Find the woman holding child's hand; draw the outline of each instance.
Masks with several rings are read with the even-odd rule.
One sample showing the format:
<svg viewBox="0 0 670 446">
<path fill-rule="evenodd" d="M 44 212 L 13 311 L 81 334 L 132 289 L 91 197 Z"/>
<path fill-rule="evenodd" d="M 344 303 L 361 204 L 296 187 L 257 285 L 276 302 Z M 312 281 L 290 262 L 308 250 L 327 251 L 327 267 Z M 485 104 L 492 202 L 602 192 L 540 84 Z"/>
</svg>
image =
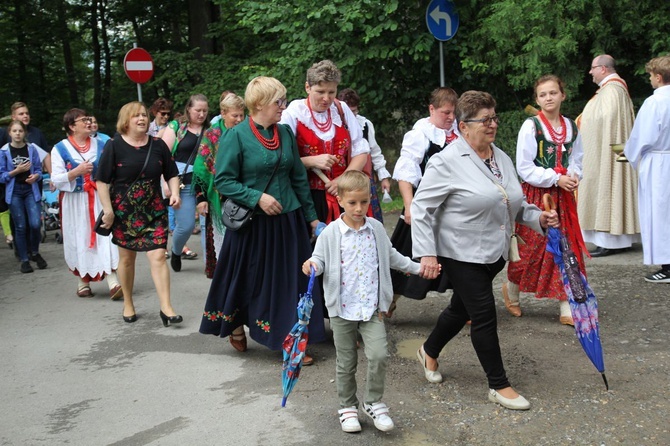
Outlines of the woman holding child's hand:
<svg viewBox="0 0 670 446">
<path fill-rule="evenodd" d="M 356 395 L 357 339 L 359 332 L 365 345 L 365 354 L 368 360 L 367 387 L 363 402 L 363 410 L 374 422 L 375 427 L 383 432 L 395 428 L 387 406 L 382 400 L 388 356 L 387 342 L 383 316 L 387 313 L 393 298 L 393 288 L 391 278 L 391 269 L 413 274 L 421 274 L 428 278 L 435 278 L 440 268 L 426 269 L 394 249 L 382 223 L 366 216 L 370 203 L 370 181 L 368 176 L 360 171 L 351 170 L 343 173 L 338 182 L 337 196 L 338 204 L 344 209 L 344 213 L 323 230 L 317 239 L 313 255 L 301 265 L 303 273 L 309 275 L 313 267 L 317 275 L 323 274 L 324 301 L 328 310 L 337 355 L 336 366 L 336 379 L 340 408 L 338 412 L 342 430 L 346 432 L 359 432 L 361 428 L 358 418 L 359 402 Z"/>
<path fill-rule="evenodd" d="M 498 129 L 498 117 L 495 111 L 496 102 L 489 93 L 469 90 L 460 97 L 456 106 L 456 116 L 461 137 L 444 150 L 431 157 L 411 206 L 413 254 L 430 274 L 434 272 L 440 259 L 454 291 L 450 304 L 440 315 L 432 332 L 417 353 L 427 380 L 434 383 L 443 381 L 436 361 L 444 347 L 471 319 L 471 339 L 479 360 L 487 375 L 490 400 L 510 409 L 527 410 L 531 405 L 511 387 L 504 368 L 498 339 L 495 301 L 492 285 L 493 279 L 505 266 L 515 221 L 530 227 L 541 234 L 547 225 L 558 226 L 557 212 L 543 212 L 537 207 L 526 203 L 511 159 L 493 144 Z"/>
</svg>

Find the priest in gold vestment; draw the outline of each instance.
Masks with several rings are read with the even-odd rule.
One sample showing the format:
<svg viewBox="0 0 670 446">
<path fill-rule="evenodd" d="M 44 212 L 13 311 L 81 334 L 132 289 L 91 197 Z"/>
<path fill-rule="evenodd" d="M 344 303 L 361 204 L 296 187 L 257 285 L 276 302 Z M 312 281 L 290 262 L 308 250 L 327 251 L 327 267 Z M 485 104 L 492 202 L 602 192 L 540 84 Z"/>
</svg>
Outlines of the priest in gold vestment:
<svg viewBox="0 0 670 446">
<path fill-rule="evenodd" d="M 585 242 L 594 244 L 597 248 L 590 254 L 595 257 L 607 256 L 630 248 L 632 244 L 640 242 L 640 227 L 637 212 L 638 207 L 637 192 L 637 174 L 627 162 L 618 162 L 611 146 L 615 144 L 625 144 L 632 130 L 634 119 L 633 105 L 625 82 L 616 72 L 614 59 L 608 55 L 599 55 L 593 60 L 589 73 L 600 87 L 593 98 L 587 103 L 582 113 L 577 119 L 584 147 L 583 168 L 583 178 L 580 184 L 578 198 L 578 215 Z"/>
</svg>

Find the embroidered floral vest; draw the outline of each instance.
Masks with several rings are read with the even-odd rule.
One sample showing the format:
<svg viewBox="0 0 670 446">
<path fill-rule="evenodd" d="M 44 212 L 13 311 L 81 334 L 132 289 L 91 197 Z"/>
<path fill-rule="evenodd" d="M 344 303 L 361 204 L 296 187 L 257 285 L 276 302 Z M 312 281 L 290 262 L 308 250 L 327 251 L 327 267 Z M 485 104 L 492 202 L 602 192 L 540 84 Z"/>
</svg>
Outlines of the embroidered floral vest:
<svg viewBox="0 0 670 446">
<path fill-rule="evenodd" d="M 535 126 L 536 131 L 535 134 L 538 149 L 536 158 L 534 160 L 534 165 L 548 169 L 553 169 L 556 165 L 556 146 L 554 142 L 547 139 L 542 130 L 542 127 L 540 121 L 537 117 L 531 117 Z M 572 139 L 563 144 L 565 150 L 562 152 L 561 164 L 564 168 L 568 168 L 569 158 L 572 151 L 572 146 L 578 135 L 578 131 L 575 122 L 568 118 L 565 119 L 572 126 Z"/>
<path fill-rule="evenodd" d="M 310 129 L 298 120 L 296 131 L 296 138 L 300 155 L 301 157 L 328 154 L 334 155 L 338 158 L 337 162 L 333 165 L 330 172 L 324 172 L 328 178 L 335 178 L 342 174 L 346 169 L 350 161 L 351 145 L 351 138 L 347 129 L 343 127 L 335 126 L 335 135 L 333 139 L 329 141 L 323 141 Z M 323 190 L 325 186 L 324 182 L 313 172 L 309 171 L 308 176 L 311 190 Z"/>
</svg>

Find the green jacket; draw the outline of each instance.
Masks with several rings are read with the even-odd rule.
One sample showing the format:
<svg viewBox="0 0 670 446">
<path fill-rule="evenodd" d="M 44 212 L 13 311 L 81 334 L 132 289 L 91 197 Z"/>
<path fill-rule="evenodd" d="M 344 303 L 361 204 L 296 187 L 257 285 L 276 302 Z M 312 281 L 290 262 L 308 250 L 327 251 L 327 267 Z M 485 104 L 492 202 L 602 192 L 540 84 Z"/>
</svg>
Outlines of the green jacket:
<svg viewBox="0 0 670 446">
<path fill-rule="evenodd" d="M 279 150 L 267 150 L 257 139 L 251 131 L 249 117 L 244 121 L 226 132 L 220 142 L 216 160 L 215 187 L 222 195 L 251 208 L 256 207 L 278 160 Z M 286 125 L 278 125 L 282 151 L 282 158 L 277 172 L 265 192 L 274 197 L 282 206 L 282 213 L 288 213 L 302 207 L 307 222 L 316 220 L 317 216 L 311 196 L 306 170 L 300 158 L 295 138 L 291 130 Z M 265 138 L 271 137 L 271 132 L 256 126 Z M 262 213 L 261 208 L 256 208 L 256 213 Z"/>
</svg>

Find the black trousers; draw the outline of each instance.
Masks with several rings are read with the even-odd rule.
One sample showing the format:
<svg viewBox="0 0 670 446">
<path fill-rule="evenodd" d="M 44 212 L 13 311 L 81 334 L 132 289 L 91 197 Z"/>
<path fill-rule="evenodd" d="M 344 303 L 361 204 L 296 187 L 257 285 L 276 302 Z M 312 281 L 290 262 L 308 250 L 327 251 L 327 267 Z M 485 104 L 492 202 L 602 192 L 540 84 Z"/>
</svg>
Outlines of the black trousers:
<svg viewBox="0 0 670 446">
<path fill-rule="evenodd" d="M 493 264 L 481 264 L 462 262 L 447 258 L 445 263 L 446 267 L 446 273 L 453 287 L 453 294 L 450 304 L 438 317 L 437 323 L 424 345 L 424 350 L 430 357 L 437 358 L 442 350 L 451 339 L 459 333 L 469 319 L 471 322 L 471 340 L 476 353 L 488 379 L 489 388 L 498 390 L 510 386 L 503 365 L 497 331 L 497 318 L 492 283 L 496 275 L 504 268 L 505 261 L 502 257 Z"/>
</svg>

